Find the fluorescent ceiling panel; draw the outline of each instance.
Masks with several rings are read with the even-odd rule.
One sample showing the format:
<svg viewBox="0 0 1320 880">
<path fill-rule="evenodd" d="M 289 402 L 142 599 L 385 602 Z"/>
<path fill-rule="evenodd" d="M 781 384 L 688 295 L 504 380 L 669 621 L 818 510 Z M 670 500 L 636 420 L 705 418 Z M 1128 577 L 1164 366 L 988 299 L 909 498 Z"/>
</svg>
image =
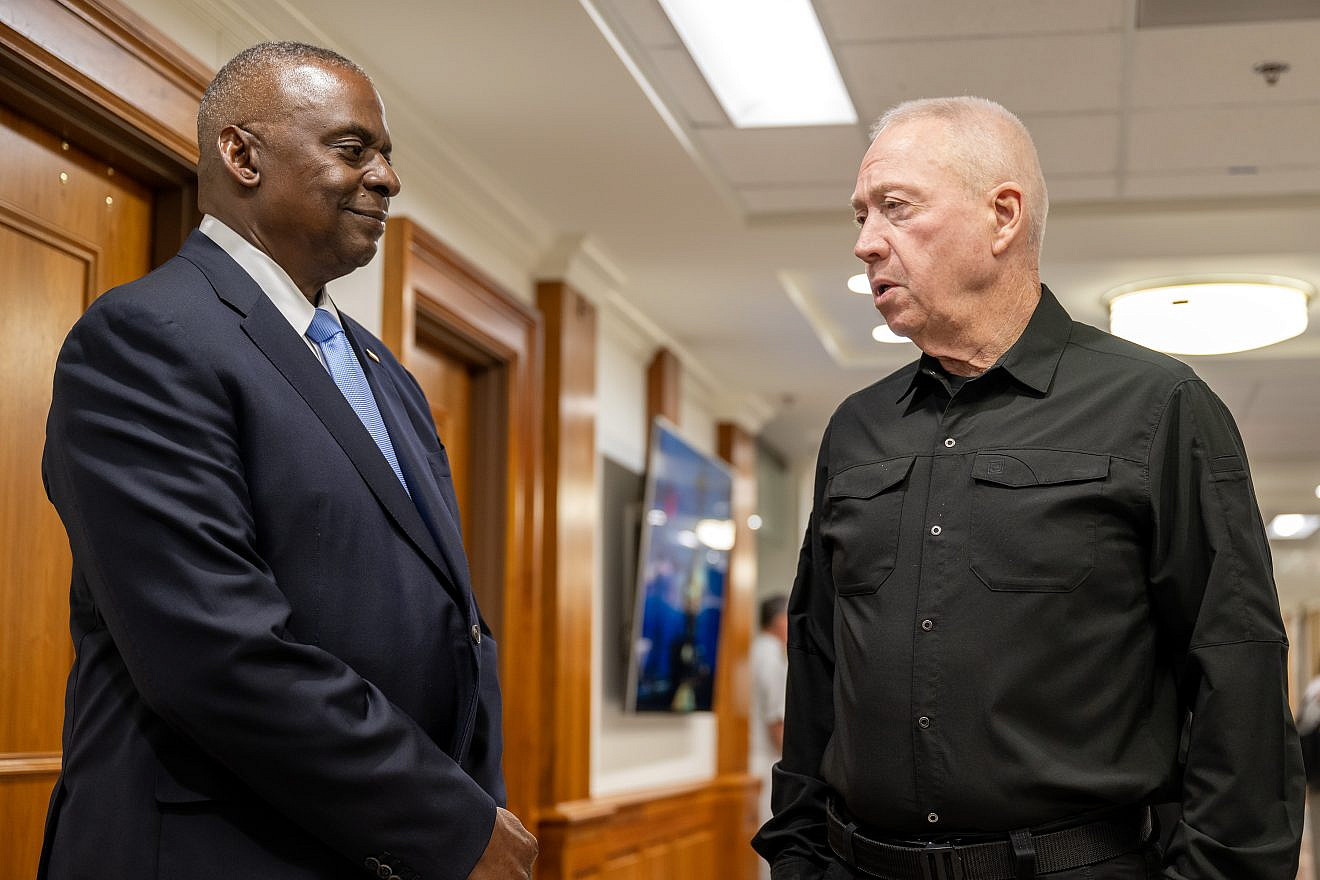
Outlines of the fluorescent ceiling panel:
<svg viewBox="0 0 1320 880">
<path fill-rule="evenodd" d="M 658 0 L 734 125 L 740 128 L 784 126 L 854 124 L 858 119 L 810 0 Z"/>
</svg>

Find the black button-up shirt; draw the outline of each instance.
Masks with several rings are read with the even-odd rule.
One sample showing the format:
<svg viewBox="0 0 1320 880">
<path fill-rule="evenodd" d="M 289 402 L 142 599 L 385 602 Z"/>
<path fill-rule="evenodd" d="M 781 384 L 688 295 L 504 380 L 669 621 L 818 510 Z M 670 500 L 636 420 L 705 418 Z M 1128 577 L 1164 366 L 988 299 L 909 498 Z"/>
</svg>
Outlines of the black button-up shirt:
<svg viewBox="0 0 1320 880">
<path fill-rule="evenodd" d="M 1293 878 L 1298 856 L 1304 782 L 1286 691 L 1286 642 L 1271 573 L 1271 562 L 1239 435 L 1225 407 L 1188 366 L 1076 323 L 1046 288 L 1023 337 L 993 367 L 955 389 L 929 356 L 849 397 L 834 414 L 821 444 L 813 509 L 791 599 L 785 750 L 774 777 L 774 812 L 755 844 L 773 863 L 776 880 L 819 877 L 829 855 L 824 804 L 833 795 L 867 833 L 896 838 L 1029 828 L 1116 807 L 1180 801 L 1183 811 L 1165 859 L 1166 878 L 1244 880 Z"/>
</svg>

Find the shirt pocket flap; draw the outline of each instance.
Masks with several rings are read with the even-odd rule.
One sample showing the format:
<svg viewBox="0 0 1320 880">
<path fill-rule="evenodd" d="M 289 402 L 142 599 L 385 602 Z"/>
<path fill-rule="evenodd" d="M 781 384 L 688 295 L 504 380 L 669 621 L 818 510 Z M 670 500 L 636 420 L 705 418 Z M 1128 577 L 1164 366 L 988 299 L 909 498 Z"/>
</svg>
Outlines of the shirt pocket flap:
<svg viewBox="0 0 1320 880">
<path fill-rule="evenodd" d="M 1012 487 L 1059 484 L 1103 479 L 1108 475 L 1110 460 L 1108 455 L 1056 450 L 1013 450 L 1009 452 L 978 452 L 972 464 L 972 475 L 976 480 Z"/>
<path fill-rule="evenodd" d="M 911 469 L 915 456 L 905 456 L 850 467 L 834 475 L 830 481 L 827 493 L 830 498 L 846 498 L 867 499 L 875 496 L 904 480 Z"/>
</svg>

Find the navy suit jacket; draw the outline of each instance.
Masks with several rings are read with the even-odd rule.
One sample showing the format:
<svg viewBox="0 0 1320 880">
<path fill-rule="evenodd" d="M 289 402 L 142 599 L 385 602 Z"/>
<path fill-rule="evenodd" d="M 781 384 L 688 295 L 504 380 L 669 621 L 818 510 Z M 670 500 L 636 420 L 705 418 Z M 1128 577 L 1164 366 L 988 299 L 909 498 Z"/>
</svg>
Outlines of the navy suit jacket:
<svg viewBox="0 0 1320 880">
<path fill-rule="evenodd" d="M 474 604 L 448 465 L 421 389 L 381 342 L 347 317 L 343 325 L 368 378 L 412 493 L 411 499 L 324 367 L 254 281 L 217 244 L 195 231 L 177 255 L 150 275 L 101 296 L 71 330 L 57 363 L 43 467 L 48 493 L 64 522 L 72 548 L 71 628 L 76 654 L 67 689 L 63 771 L 52 797 L 40 872 L 43 878 L 362 878 L 385 863 L 397 876 L 463 880 L 484 851 L 504 794 L 495 645 Z"/>
</svg>

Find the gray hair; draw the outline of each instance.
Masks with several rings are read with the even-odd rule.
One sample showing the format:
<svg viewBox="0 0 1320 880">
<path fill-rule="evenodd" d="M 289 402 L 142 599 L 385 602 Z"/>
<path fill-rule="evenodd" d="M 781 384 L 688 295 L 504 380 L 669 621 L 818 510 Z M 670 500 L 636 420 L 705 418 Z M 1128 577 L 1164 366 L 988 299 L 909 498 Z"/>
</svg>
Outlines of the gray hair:
<svg viewBox="0 0 1320 880">
<path fill-rule="evenodd" d="M 268 99 L 264 90 L 253 88 L 253 84 L 273 72 L 293 66 L 310 63 L 353 72 L 370 82 L 370 78 L 360 66 L 333 50 L 298 42 L 262 42 L 240 52 L 221 67 L 203 94 L 197 114 L 197 137 L 203 160 L 209 155 L 208 146 L 214 144 L 220 132 L 226 125 L 250 122 L 248 115 L 268 109 L 261 103 Z"/>
<path fill-rule="evenodd" d="M 997 102 L 980 97 L 962 96 L 911 100 L 896 105 L 883 114 L 871 128 L 870 134 L 872 141 L 891 126 L 923 119 L 937 119 L 945 122 L 954 136 L 948 140 L 956 171 L 962 175 L 969 189 L 979 192 L 1013 179 L 1022 186 L 1027 210 L 1027 241 L 1039 259 L 1048 211 L 1048 194 L 1035 146 L 1028 130 L 1018 117 Z"/>
</svg>

